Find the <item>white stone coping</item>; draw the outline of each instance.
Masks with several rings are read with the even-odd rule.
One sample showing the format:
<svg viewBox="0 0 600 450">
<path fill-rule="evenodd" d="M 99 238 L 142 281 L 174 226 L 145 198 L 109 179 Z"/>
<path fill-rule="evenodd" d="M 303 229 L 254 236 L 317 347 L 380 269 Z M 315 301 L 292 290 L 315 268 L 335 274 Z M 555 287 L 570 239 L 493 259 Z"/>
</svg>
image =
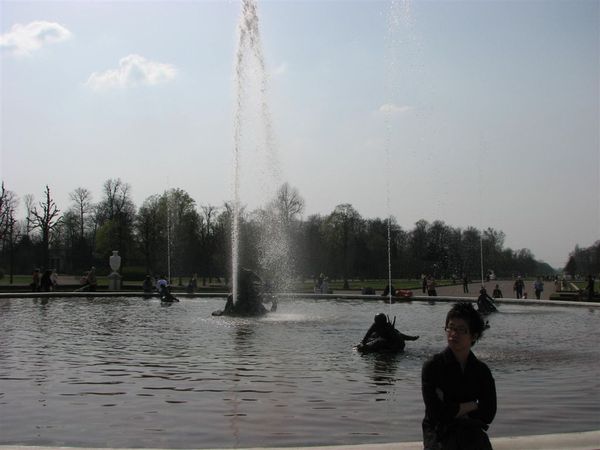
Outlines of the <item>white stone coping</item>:
<svg viewBox="0 0 600 450">
<path fill-rule="evenodd" d="M 583 432 L 506 437 L 498 437 L 490 439 L 494 450 L 600 450 L 600 430 Z M 260 447 L 246 448 L 237 450 L 422 450 L 424 445 L 420 442 L 412 442 L 377 444 L 344 445 L 309 447 Z M 90 447 L 61 447 L 6 445 L 0 445 L 0 450 L 98 450 L 98 448 Z M 105 448 L 102 450 L 142 450 L 129 448 Z M 226 448 L 219 449 L 214 448 L 204 450 L 230 450 Z M 154 450 L 170 450 L 164 449 L 153 449 Z"/>
<path fill-rule="evenodd" d="M 158 293 L 146 294 L 139 291 L 103 291 L 70 292 L 66 291 L 46 292 L 0 292 L 0 298 L 14 299 L 35 298 L 62 298 L 86 297 L 90 298 L 119 297 L 160 298 Z M 388 296 L 352 294 L 347 293 L 327 294 L 295 293 L 275 293 L 279 300 L 299 298 L 318 300 L 345 300 L 388 301 Z M 508 304 L 530 306 L 571 306 L 593 308 L 600 308 L 600 302 L 523 299 L 503 298 L 493 300 L 497 305 Z M 431 297 L 418 295 L 411 297 L 394 297 L 392 302 L 397 303 L 424 302 L 428 303 L 437 302 L 456 302 L 460 301 L 477 302 L 477 297 L 441 296 Z M 226 292 L 206 292 L 189 294 L 185 292 L 175 292 L 174 295 L 179 298 L 225 298 L 230 294 Z"/>
</svg>

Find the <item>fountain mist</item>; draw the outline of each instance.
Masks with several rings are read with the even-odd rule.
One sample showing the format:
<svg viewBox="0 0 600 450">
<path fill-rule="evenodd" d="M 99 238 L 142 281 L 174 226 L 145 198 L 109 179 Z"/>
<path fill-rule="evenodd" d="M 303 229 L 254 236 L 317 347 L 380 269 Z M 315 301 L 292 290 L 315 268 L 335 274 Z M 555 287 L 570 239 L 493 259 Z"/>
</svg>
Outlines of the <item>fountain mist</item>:
<svg viewBox="0 0 600 450">
<path fill-rule="evenodd" d="M 236 98 L 234 124 L 233 189 L 232 246 L 232 285 L 234 300 L 237 300 L 240 238 L 241 190 L 241 181 L 246 172 L 253 172 L 252 182 L 258 185 L 260 199 L 275 199 L 276 189 L 281 183 L 279 163 L 275 149 L 268 98 L 268 78 L 263 53 L 256 0 L 242 0 L 242 10 L 238 26 L 238 45 L 235 57 L 235 82 Z M 285 280 L 289 279 L 290 265 L 288 261 L 289 248 L 286 230 L 276 207 L 276 200 L 260 207 L 258 218 L 262 226 L 258 245 L 259 263 L 261 271 L 271 274 L 277 268 L 276 275 L 272 280 L 277 288 L 282 288 Z M 245 165 L 243 161 L 252 150 L 252 164 Z"/>
</svg>

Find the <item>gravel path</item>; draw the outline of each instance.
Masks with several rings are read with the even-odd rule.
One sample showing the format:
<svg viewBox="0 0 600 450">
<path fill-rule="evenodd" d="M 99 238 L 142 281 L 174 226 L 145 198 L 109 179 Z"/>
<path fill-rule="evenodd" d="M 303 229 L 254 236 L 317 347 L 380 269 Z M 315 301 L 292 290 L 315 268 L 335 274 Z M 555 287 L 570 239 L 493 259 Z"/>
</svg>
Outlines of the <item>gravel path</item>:
<svg viewBox="0 0 600 450">
<path fill-rule="evenodd" d="M 478 297 L 481 286 L 481 282 L 474 282 L 469 284 L 469 293 L 464 293 L 462 283 L 451 286 L 441 286 L 437 288 L 438 295 L 446 296 L 469 297 Z M 491 296 L 496 284 L 498 284 L 502 293 L 504 298 L 516 298 L 516 294 L 513 290 L 514 280 L 496 280 L 484 283 L 487 292 Z M 555 291 L 554 281 L 544 281 L 544 290 L 540 298 L 547 300 Z M 534 280 L 525 280 L 525 286 L 524 291 L 527 295 L 529 299 L 535 299 L 535 292 L 533 286 Z M 421 290 L 414 295 L 422 295 Z"/>
</svg>

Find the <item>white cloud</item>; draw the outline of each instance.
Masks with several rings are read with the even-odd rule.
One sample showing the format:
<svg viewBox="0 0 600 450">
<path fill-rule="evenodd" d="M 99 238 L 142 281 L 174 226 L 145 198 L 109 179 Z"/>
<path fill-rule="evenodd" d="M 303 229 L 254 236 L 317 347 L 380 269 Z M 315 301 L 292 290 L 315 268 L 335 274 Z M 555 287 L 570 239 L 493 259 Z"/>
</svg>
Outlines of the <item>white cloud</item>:
<svg viewBox="0 0 600 450">
<path fill-rule="evenodd" d="M 384 104 L 379 107 L 378 111 L 382 113 L 393 114 L 405 113 L 413 109 L 409 106 L 400 106 L 393 104 Z"/>
<path fill-rule="evenodd" d="M 120 59 L 118 68 L 101 72 L 93 72 L 85 84 L 89 87 L 96 90 L 115 88 L 123 88 L 141 85 L 154 85 L 174 79 L 177 73 L 177 69 L 172 65 L 151 61 L 139 55 L 132 54 Z"/>
<path fill-rule="evenodd" d="M 8 32 L 0 35 L 0 47 L 6 48 L 12 51 L 16 55 L 29 55 L 30 53 L 39 49 L 43 46 L 64 41 L 70 38 L 73 34 L 67 29 L 58 23 L 43 21 L 35 21 L 25 25 L 21 24 L 14 24 Z"/>
</svg>

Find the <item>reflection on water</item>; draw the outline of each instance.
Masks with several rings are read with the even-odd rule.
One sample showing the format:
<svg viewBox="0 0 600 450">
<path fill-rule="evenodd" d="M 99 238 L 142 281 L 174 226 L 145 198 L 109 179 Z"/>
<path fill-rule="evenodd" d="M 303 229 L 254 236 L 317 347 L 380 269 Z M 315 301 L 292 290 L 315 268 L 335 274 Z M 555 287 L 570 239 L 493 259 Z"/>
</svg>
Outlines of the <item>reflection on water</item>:
<svg viewBox="0 0 600 450">
<path fill-rule="evenodd" d="M 137 447 L 217 447 L 349 444 L 419 440 L 423 408 L 420 391 L 420 369 L 426 358 L 446 345 L 442 326 L 449 305 L 418 303 L 392 305 L 398 328 L 405 333 L 421 335 L 420 340 L 408 343 L 405 353 L 397 355 L 359 355 L 354 349 L 382 305 L 362 302 L 282 301 L 277 313 L 256 320 L 210 316 L 219 305 L 222 299 L 186 300 L 164 309 L 156 299 L 52 299 L 44 304 L 32 299 L 0 300 L 0 444 Z M 473 351 L 491 366 L 497 383 L 500 409 L 490 431 L 492 436 L 576 431 L 598 429 L 600 362 L 598 316 L 597 310 L 501 305 L 501 312 L 490 317 L 491 327 Z"/>
</svg>

